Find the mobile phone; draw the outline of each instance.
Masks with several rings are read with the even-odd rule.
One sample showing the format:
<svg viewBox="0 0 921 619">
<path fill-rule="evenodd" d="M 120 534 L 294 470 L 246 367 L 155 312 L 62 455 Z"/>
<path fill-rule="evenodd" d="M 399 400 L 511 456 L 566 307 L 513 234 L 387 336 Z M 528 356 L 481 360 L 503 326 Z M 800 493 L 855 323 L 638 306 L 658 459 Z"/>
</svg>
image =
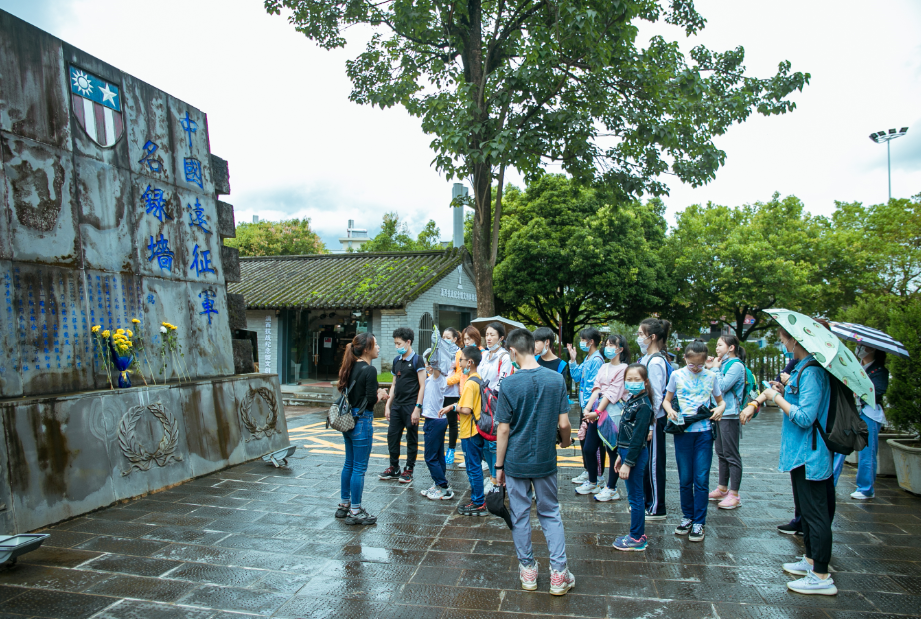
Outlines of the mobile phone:
<svg viewBox="0 0 921 619">
<path fill-rule="evenodd" d="M 764 380 L 763 382 L 762 380 L 762 385 L 767 389 L 771 389 L 773 388 L 771 384 L 768 381 Z"/>
</svg>

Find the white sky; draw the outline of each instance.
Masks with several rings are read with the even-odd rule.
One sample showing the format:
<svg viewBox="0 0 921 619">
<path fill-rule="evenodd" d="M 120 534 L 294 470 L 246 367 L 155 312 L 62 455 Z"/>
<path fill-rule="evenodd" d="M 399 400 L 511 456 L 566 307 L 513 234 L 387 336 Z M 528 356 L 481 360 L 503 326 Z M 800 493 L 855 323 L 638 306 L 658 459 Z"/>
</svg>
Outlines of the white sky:
<svg viewBox="0 0 921 619">
<path fill-rule="evenodd" d="M 94 55 L 204 110 L 209 116 L 212 152 L 230 161 L 232 196 L 238 222 L 261 218 L 309 217 L 330 249 L 338 249 L 348 218 L 375 233 L 385 211 L 397 210 L 416 234 L 427 219 L 434 218 L 446 240 L 451 232 L 450 184 L 430 166 L 433 155 L 417 121 L 398 108 L 385 111 L 349 103 L 344 61 L 360 51 L 360 45 L 329 53 L 315 46 L 280 17 L 266 15 L 261 0 L 160 0 L 153 4 L 136 0 L 0 0 L 0 7 Z M 696 189 L 670 181 L 669 218 L 689 204 L 711 201 L 732 206 L 769 198 L 774 191 L 799 196 L 812 213 L 830 214 L 836 200 L 876 203 L 887 199 L 886 148 L 867 139 L 871 132 L 910 125 L 908 136 L 892 142 L 892 196 L 904 198 L 921 191 L 921 37 L 921 2 L 914 0 L 855 1 L 851 0 L 776 0 L 767 4 L 732 0 L 697 0 L 697 8 L 709 21 L 702 35 L 688 41 L 678 30 L 660 26 L 654 31 L 682 39 L 687 50 L 698 42 L 720 51 L 744 44 L 749 73 L 767 78 L 781 60 L 790 59 L 794 69 L 812 73 L 812 84 L 794 98 L 799 108 L 786 116 L 766 118 L 756 115 L 717 140 L 728 161 L 712 184 Z"/>
</svg>

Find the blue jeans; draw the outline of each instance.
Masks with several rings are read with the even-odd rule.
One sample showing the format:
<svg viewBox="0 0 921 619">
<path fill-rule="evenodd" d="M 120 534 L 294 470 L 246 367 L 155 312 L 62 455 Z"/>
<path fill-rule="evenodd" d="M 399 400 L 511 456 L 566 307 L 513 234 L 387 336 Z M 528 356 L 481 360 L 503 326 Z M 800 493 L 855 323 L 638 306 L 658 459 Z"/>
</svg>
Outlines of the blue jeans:
<svg viewBox="0 0 921 619">
<path fill-rule="evenodd" d="M 448 427 L 448 418 L 426 418 L 423 425 L 424 439 L 424 459 L 435 484 L 443 488 L 447 487 L 444 447 L 445 434 Z"/>
<path fill-rule="evenodd" d="M 487 463 L 491 477 L 495 478 L 496 445 L 496 441 L 488 441 L 484 439 L 483 441 L 484 445 L 483 450 L 483 460 Z"/>
<path fill-rule="evenodd" d="M 357 415 L 354 428 L 347 432 L 343 433 L 346 454 L 346 458 L 341 475 L 341 500 L 343 504 L 350 503 L 354 506 L 361 505 L 365 477 L 372 447 L 373 429 L 372 423 L 373 417 L 373 412 L 353 409 L 353 415 Z"/>
<path fill-rule="evenodd" d="M 480 464 L 483 458 L 483 452 L 486 441 L 478 434 L 469 438 L 461 439 L 461 444 L 465 458 L 465 468 L 471 488 L 471 498 L 472 502 L 478 505 L 482 505 L 485 500 L 483 482 L 483 472 Z"/>
<path fill-rule="evenodd" d="M 858 491 L 868 496 L 874 496 L 875 492 L 874 485 L 877 472 L 878 458 L 878 438 L 881 424 L 861 413 L 860 417 L 867 425 L 869 431 L 868 444 L 862 451 L 858 452 L 857 478 L 856 483 Z M 842 471 L 846 457 L 842 454 L 834 454 L 833 469 L 834 483 L 836 487 Z"/>
<path fill-rule="evenodd" d="M 649 455 L 647 448 L 641 448 L 635 465 L 631 470 L 629 476 L 624 482 L 627 489 L 630 508 L 630 536 L 634 539 L 640 539 L 645 533 L 645 501 L 644 482 Z M 622 460 L 626 458 L 629 448 L 618 448 L 618 452 Z M 613 461 L 611 465 L 613 471 Z"/>
<path fill-rule="evenodd" d="M 709 480 L 713 449 L 713 436 L 711 430 L 703 432 L 688 432 L 674 435 L 675 458 L 679 475 L 680 501 L 683 517 L 691 520 L 695 524 L 705 524 L 708 504 Z"/>
</svg>

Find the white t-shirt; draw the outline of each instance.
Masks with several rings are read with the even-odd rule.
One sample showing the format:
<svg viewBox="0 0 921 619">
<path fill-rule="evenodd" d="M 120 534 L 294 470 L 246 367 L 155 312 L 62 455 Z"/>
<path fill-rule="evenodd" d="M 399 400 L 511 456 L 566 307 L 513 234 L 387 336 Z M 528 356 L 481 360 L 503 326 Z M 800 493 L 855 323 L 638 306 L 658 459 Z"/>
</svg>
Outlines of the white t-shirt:
<svg viewBox="0 0 921 619">
<path fill-rule="evenodd" d="M 433 374 L 429 374 L 426 378 L 423 399 L 422 417 L 435 419 L 440 418 L 438 414 L 443 405 L 444 396 L 446 385 L 446 377 L 442 374 L 436 379 Z"/>
<path fill-rule="evenodd" d="M 860 401 L 863 405 L 861 411 L 864 415 L 880 424 L 885 424 L 886 421 L 884 413 L 881 405 L 873 405 L 867 404 L 861 400 Z M 862 366 L 865 370 L 870 367 L 871 364 L 866 364 Z"/>
</svg>

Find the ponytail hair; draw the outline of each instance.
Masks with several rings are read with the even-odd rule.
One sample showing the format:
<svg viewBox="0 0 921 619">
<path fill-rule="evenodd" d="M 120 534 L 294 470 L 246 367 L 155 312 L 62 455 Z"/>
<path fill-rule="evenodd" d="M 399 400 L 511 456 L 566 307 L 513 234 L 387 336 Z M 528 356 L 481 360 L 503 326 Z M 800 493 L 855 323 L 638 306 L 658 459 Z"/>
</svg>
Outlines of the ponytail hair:
<svg viewBox="0 0 921 619">
<path fill-rule="evenodd" d="M 627 339 L 623 335 L 617 334 L 610 334 L 606 340 L 606 344 L 610 344 L 622 348 L 619 361 L 622 363 L 629 364 L 631 363 L 631 355 Z"/>
<path fill-rule="evenodd" d="M 655 340 L 661 350 L 665 350 L 672 326 L 668 320 L 651 317 L 642 321 L 640 324 L 647 336 L 655 336 Z"/>
<path fill-rule="evenodd" d="M 356 335 L 353 339 L 346 347 L 339 372 L 339 376 L 337 390 L 344 393 L 349 384 L 354 366 L 360 358 L 368 350 L 375 346 L 375 336 L 369 332 L 364 332 Z"/>
<path fill-rule="evenodd" d="M 719 339 L 722 340 L 727 347 L 731 346 L 735 347 L 735 353 L 738 358 L 743 364 L 745 363 L 747 354 L 738 337 L 733 334 L 720 335 Z"/>
</svg>

